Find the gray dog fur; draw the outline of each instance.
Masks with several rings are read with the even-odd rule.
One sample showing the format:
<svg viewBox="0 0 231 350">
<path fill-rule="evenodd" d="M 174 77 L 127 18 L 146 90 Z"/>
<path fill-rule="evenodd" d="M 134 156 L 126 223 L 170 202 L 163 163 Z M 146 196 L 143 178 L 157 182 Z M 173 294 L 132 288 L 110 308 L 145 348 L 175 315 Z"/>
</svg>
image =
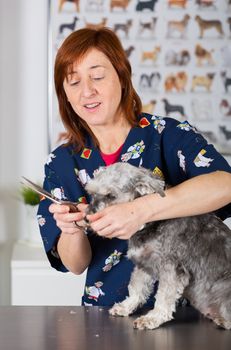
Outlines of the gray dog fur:
<svg viewBox="0 0 231 350">
<path fill-rule="evenodd" d="M 213 320 L 217 325 L 227 329 L 231 329 L 231 230 L 218 218 L 212 214 L 207 214 L 196 216 L 173 219 L 148 223 L 129 239 L 127 257 L 133 261 L 135 265 L 128 287 L 129 295 L 124 301 L 115 304 L 108 312 L 113 316 L 128 316 L 146 302 L 153 289 L 154 280 L 159 280 L 159 285 L 156 297 L 155 307 L 145 315 L 138 318 L 134 321 L 134 327 L 140 329 L 153 329 L 172 319 L 176 306 L 176 301 L 183 296 L 187 298 L 194 307 L 207 317 Z M 87 212 L 96 212 L 110 205 L 130 201 L 146 194 L 157 193 L 164 197 L 164 182 L 158 178 L 149 170 L 135 167 L 127 163 L 117 163 L 98 171 L 93 179 L 86 185 L 86 191 L 93 196 Z"/>
</svg>

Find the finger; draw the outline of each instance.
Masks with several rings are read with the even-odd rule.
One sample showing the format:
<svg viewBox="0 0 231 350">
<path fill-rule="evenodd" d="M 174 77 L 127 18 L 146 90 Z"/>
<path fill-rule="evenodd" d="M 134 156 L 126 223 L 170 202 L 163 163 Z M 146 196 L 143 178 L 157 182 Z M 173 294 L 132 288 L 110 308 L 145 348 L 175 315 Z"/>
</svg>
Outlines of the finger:
<svg viewBox="0 0 231 350">
<path fill-rule="evenodd" d="M 64 213 L 59 213 L 55 212 L 53 215 L 53 216 L 56 221 L 71 222 L 76 221 L 80 221 L 84 219 L 84 214 L 80 212 L 68 213 L 70 212 Z"/>
<path fill-rule="evenodd" d="M 88 204 L 81 203 L 77 205 L 78 210 L 81 212 L 85 212 L 88 206 Z"/>
<path fill-rule="evenodd" d="M 52 203 L 49 207 L 49 209 L 50 213 L 54 214 L 55 213 L 68 213 L 70 209 L 70 207 L 66 205 L 54 204 Z"/>
<path fill-rule="evenodd" d="M 109 225 L 107 225 L 101 229 L 97 230 L 96 229 L 96 233 L 100 236 L 107 238 L 111 238 L 116 237 L 116 232 L 113 228 L 113 226 Z"/>
<path fill-rule="evenodd" d="M 89 223 L 91 228 L 96 232 L 97 232 L 101 231 L 105 229 L 110 225 L 112 224 L 105 218 L 100 218 L 102 219 L 99 219 L 93 222 L 88 221 Z M 87 219 L 88 220 L 88 216 Z"/>
<path fill-rule="evenodd" d="M 63 231 L 67 229 L 73 229 L 71 230 L 75 229 L 76 231 L 76 225 L 73 224 L 73 222 L 66 222 L 57 220 L 56 223 L 57 226 Z"/>
<path fill-rule="evenodd" d="M 84 229 L 84 227 L 82 227 L 81 228 L 80 223 L 74 222 L 76 221 L 65 223 L 62 220 L 61 222 L 57 221 L 56 223 L 58 227 L 59 227 L 62 232 L 67 233 L 73 234 L 76 233 L 82 232 Z"/>
<path fill-rule="evenodd" d="M 94 214 L 90 214 L 86 215 L 87 220 L 90 222 L 94 222 L 101 218 L 102 217 L 102 213 L 98 212 Z"/>
<path fill-rule="evenodd" d="M 127 240 L 128 238 L 125 234 L 124 232 L 118 232 L 117 230 L 109 229 L 109 231 L 106 227 L 106 229 L 96 233 L 98 234 L 98 235 L 102 237 L 109 238 L 107 239 L 117 238 L 123 240 Z"/>
<path fill-rule="evenodd" d="M 80 221 L 73 221 L 73 224 L 78 228 L 83 230 L 84 229 L 89 226 L 86 222 L 87 221 L 82 220 Z"/>
</svg>

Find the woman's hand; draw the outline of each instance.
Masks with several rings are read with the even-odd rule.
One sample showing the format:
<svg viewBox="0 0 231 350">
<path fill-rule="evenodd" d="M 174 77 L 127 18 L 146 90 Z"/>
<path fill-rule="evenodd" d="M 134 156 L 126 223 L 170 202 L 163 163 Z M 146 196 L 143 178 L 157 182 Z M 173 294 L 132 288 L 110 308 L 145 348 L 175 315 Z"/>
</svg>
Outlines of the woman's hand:
<svg viewBox="0 0 231 350">
<path fill-rule="evenodd" d="M 62 262 L 67 269 L 72 272 L 76 274 L 81 274 L 88 267 L 91 260 L 92 254 L 90 244 L 87 235 L 84 234 L 84 229 L 85 225 L 84 218 L 86 216 L 85 211 L 88 205 L 84 204 L 78 204 L 78 212 L 70 212 L 70 207 L 67 205 L 51 204 L 49 207 L 49 211 L 52 213 L 57 225 L 61 231 L 57 244 L 57 251 Z M 77 222 L 78 228 L 76 225 Z"/>
<path fill-rule="evenodd" d="M 80 231 L 80 230 L 84 230 L 86 224 L 85 223 L 84 219 L 86 215 L 85 212 L 87 205 L 85 204 L 78 204 L 77 209 L 78 207 L 79 212 L 70 212 L 70 207 L 66 205 L 62 204 L 63 205 L 56 204 L 52 204 L 49 206 L 49 210 L 53 215 L 54 219 L 56 220 L 56 224 L 60 229 L 63 232 L 61 233 L 74 234 Z"/>
<path fill-rule="evenodd" d="M 88 220 L 89 220 L 91 228 L 99 235 L 104 237 L 111 238 L 117 237 L 125 240 L 130 238 L 134 234 L 142 227 L 144 223 L 141 218 L 140 213 L 139 207 L 136 202 L 136 199 L 132 202 L 124 203 L 110 206 L 95 214 L 86 215 Z"/>
</svg>

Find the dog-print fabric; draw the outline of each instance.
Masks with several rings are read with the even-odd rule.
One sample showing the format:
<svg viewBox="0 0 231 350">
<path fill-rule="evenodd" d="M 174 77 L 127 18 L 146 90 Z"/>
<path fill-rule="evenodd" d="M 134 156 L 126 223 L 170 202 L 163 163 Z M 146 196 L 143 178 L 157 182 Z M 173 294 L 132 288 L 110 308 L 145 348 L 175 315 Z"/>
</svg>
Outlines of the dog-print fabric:
<svg viewBox="0 0 231 350">
<path fill-rule="evenodd" d="M 179 160 L 179 166 L 183 169 L 184 173 L 186 171 L 185 164 L 185 157 L 180 149 L 179 151 L 178 149 L 178 153 L 177 153 Z"/>
<path fill-rule="evenodd" d="M 105 266 L 103 267 L 103 271 L 106 272 L 110 271 L 112 267 L 116 265 L 120 262 L 120 258 L 122 254 L 123 253 L 116 251 L 118 250 L 113 250 L 115 251 L 111 254 L 110 255 L 105 261 Z"/>
<path fill-rule="evenodd" d="M 100 296 L 104 296 L 106 294 L 102 291 L 101 287 L 103 286 L 103 282 L 99 281 L 95 283 L 94 286 L 86 286 L 85 288 L 86 294 L 88 299 L 93 300 L 97 302 Z"/>
<path fill-rule="evenodd" d="M 142 140 L 139 142 L 137 142 L 133 145 L 128 148 L 126 153 L 122 154 L 121 159 L 121 160 L 126 162 L 130 159 L 135 159 L 140 157 L 143 152 L 145 148 L 144 141 Z"/>
<path fill-rule="evenodd" d="M 151 170 L 162 177 L 171 187 L 195 176 L 219 170 L 231 172 L 231 168 L 226 161 L 187 121 L 181 122 L 171 118 L 163 118 L 147 114 L 142 114 L 139 119 L 139 125 L 131 129 L 122 147 L 117 161 L 130 163 L 135 166 L 142 166 Z M 85 287 L 83 292 L 82 305 L 89 305 L 110 306 L 125 299 L 128 294 L 127 288 L 133 268 L 132 262 L 126 257 L 127 249 L 127 241 L 116 239 L 106 239 L 98 236 L 89 230 L 88 235 L 92 250 L 92 260 L 88 268 Z M 95 147 L 92 140 L 88 136 L 84 150 L 78 153 L 74 152 L 74 146 L 60 146 L 51 153 L 45 166 L 45 173 L 44 188 L 50 192 L 58 189 L 62 197 L 72 201 L 80 201 L 89 203 L 90 199 L 84 188 L 89 179 L 105 164 L 99 149 Z M 56 246 L 60 231 L 48 209 L 50 204 L 49 200 L 43 199 L 39 205 L 38 216 L 38 221 L 45 250 L 51 265 L 56 269 L 63 272 L 67 271 L 57 253 Z M 218 210 L 217 214 L 222 219 L 231 216 L 231 205 Z M 153 294 L 149 301 L 149 306 L 153 305 Z"/>
<path fill-rule="evenodd" d="M 206 152 L 206 150 L 202 149 L 198 154 L 196 158 L 194 160 L 194 164 L 198 167 L 209 167 L 211 163 L 213 160 L 214 159 L 204 156 L 204 155 Z"/>
<path fill-rule="evenodd" d="M 164 119 L 157 116 L 152 116 L 153 124 L 154 128 L 159 132 L 157 133 L 162 133 L 163 129 L 164 130 L 166 122 Z"/>
</svg>

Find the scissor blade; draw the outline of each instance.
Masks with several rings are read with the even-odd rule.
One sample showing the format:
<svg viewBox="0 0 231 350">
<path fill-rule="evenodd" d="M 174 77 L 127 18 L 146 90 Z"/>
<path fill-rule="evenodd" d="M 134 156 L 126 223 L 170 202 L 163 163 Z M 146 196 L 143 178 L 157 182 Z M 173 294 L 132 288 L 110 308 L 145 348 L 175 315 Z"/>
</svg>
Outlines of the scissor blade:
<svg viewBox="0 0 231 350">
<path fill-rule="evenodd" d="M 46 197 L 48 199 L 57 204 L 62 204 L 63 201 L 61 201 L 50 193 L 42 188 L 42 187 L 34 183 L 30 180 L 22 176 L 23 181 L 22 184 L 27 187 L 36 192 L 42 196 Z"/>
</svg>

